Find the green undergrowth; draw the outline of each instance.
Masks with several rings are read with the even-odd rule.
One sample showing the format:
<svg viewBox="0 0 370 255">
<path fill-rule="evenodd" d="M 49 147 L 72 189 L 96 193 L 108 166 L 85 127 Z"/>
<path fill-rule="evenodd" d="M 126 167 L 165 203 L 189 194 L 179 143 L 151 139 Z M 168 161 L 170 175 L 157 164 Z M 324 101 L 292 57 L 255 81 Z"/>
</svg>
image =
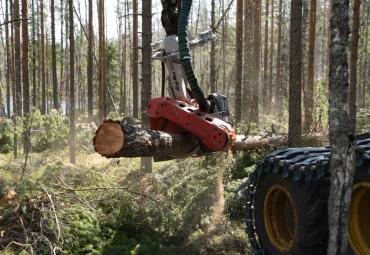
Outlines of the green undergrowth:
<svg viewBox="0 0 370 255">
<path fill-rule="evenodd" d="M 46 152 L 30 153 L 25 174 L 21 181 L 20 178 L 24 164 L 24 158 L 14 159 L 11 154 L 0 154 L 0 189 L 3 195 L 12 189 L 18 194 L 5 205 L 0 205 L 0 228 L 1 238 L 9 238 L 13 240 L 2 246 L 1 254 L 53 254 L 92 254 L 160 254 L 246 254 L 248 250 L 247 240 L 243 227 L 242 202 L 235 192 L 244 178 L 252 171 L 255 162 L 262 154 L 220 154 L 206 157 L 155 163 L 153 173 L 142 176 L 139 171 L 140 159 L 104 159 L 96 154 L 82 149 L 78 153 L 76 166 L 68 163 L 68 150 L 60 149 Z M 220 186 L 218 181 L 220 177 L 222 181 Z"/>
</svg>

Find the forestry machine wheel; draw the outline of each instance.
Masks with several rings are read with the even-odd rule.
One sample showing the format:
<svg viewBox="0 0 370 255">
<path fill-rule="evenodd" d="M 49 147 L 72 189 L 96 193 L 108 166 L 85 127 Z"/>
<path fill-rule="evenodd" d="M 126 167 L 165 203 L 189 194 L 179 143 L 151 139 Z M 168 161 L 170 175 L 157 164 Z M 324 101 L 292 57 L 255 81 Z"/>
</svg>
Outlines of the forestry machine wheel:
<svg viewBox="0 0 370 255">
<path fill-rule="evenodd" d="M 358 145 L 358 149 L 363 152 L 363 156 L 357 155 L 357 172 L 354 180 L 351 205 L 349 219 L 349 241 L 348 254 L 353 255 L 364 255 L 370 254 L 370 140 L 368 139 Z"/>
<path fill-rule="evenodd" d="M 245 211 L 246 221 L 246 230 L 250 242 L 255 254 L 272 255 L 299 255 L 326 254 L 328 238 L 327 205 L 329 192 L 330 178 L 329 169 L 330 147 L 316 148 L 288 148 L 274 152 L 258 163 L 256 170 L 252 173 L 240 192 L 246 201 Z M 354 181 L 352 200 L 349 223 L 349 242 L 348 255 L 370 255 L 370 134 L 357 137 L 356 158 L 357 169 Z"/>
</svg>

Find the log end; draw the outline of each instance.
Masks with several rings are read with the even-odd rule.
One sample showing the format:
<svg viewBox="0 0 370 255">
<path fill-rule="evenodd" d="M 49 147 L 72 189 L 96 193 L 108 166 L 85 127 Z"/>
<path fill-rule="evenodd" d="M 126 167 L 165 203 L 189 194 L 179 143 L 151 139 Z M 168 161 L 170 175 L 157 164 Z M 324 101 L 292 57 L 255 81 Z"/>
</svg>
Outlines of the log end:
<svg viewBox="0 0 370 255">
<path fill-rule="evenodd" d="M 113 122 L 103 122 L 97 131 L 94 141 L 95 151 L 105 157 L 110 157 L 114 155 L 119 152 L 122 148 L 124 144 L 124 134 L 119 123 Z"/>
</svg>

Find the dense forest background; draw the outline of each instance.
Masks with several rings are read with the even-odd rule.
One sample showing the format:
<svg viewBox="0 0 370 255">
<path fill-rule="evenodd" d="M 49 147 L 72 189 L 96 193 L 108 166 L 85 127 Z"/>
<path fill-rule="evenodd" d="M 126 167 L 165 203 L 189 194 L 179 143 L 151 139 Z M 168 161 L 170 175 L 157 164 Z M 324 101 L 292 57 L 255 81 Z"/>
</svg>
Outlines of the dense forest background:
<svg viewBox="0 0 370 255">
<path fill-rule="evenodd" d="M 242 204 L 235 192 L 242 181 L 254 167 L 255 162 L 269 151 L 259 151 L 248 154 L 238 153 L 183 160 L 156 163 L 146 176 L 140 171 L 140 159 L 108 160 L 93 152 L 92 139 L 97 126 L 103 118 L 125 119 L 138 125 L 142 122 L 149 98 L 160 96 L 162 80 L 162 63 L 141 56 L 150 43 L 160 42 L 165 35 L 160 22 L 161 2 L 154 0 L 150 13 L 142 6 L 152 1 L 96 0 L 75 1 L 69 0 L 0 0 L 0 74 L 0 249 L 2 254 L 143 254 L 243 254 L 248 252 L 248 241 L 244 231 Z M 227 96 L 237 130 L 243 134 L 274 133 L 290 135 L 290 143 L 294 145 L 326 143 L 328 131 L 329 1 L 302 0 L 302 12 L 294 12 L 294 1 L 276 0 L 200 0 L 193 3 L 189 32 L 190 38 L 196 38 L 199 33 L 211 29 L 216 35 L 215 41 L 192 52 L 194 68 L 200 84 L 207 94 L 217 91 Z M 351 86 L 357 87 L 349 103 L 358 107 L 352 117 L 357 119 L 357 133 L 368 132 L 370 127 L 370 49 L 369 45 L 370 1 L 351 1 L 351 53 L 349 62 Z M 150 40 L 143 38 L 143 24 L 151 18 L 152 32 Z M 150 81 L 143 79 L 149 69 Z"/>
</svg>

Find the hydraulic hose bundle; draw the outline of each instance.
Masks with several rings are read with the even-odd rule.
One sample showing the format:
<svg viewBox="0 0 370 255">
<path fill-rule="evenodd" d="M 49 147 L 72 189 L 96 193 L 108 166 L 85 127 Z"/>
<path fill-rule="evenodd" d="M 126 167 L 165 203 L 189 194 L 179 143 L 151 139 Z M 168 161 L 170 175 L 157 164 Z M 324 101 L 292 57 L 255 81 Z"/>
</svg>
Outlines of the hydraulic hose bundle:
<svg viewBox="0 0 370 255">
<path fill-rule="evenodd" d="M 200 109 L 204 112 L 208 113 L 210 109 L 209 103 L 205 97 L 203 92 L 199 85 L 192 66 L 191 59 L 190 50 L 187 37 L 188 21 L 192 4 L 192 0 L 183 0 L 182 3 L 181 9 L 178 26 L 178 38 L 180 57 L 188 83 L 189 83 L 194 98 L 199 105 Z"/>
</svg>

